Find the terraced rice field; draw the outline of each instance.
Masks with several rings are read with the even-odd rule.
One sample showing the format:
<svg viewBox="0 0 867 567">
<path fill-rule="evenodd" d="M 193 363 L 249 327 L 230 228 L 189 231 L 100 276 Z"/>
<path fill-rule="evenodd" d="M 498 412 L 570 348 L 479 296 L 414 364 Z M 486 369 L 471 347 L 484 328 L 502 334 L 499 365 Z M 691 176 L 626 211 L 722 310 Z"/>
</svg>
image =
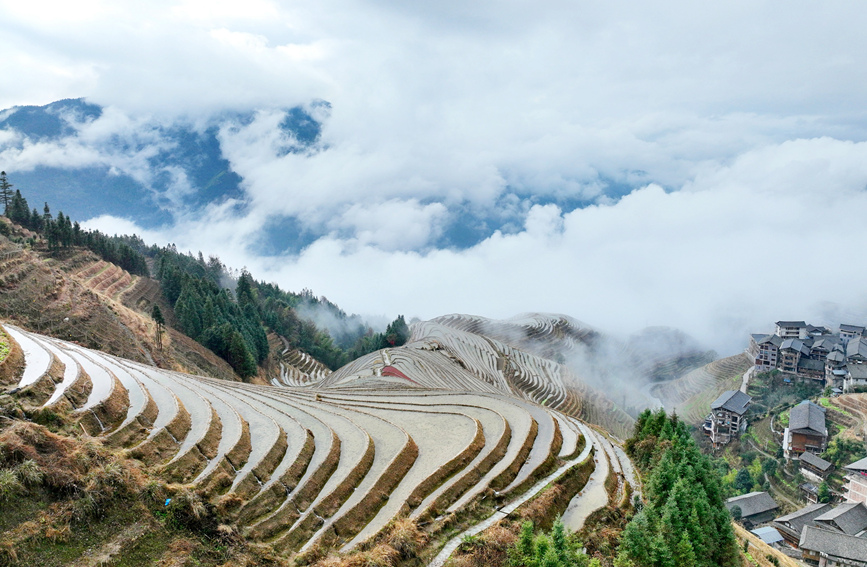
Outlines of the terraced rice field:
<svg viewBox="0 0 867 567">
<path fill-rule="evenodd" d="M 674 411 L 689 423 L 701 423 L 710 411 L 710 405 L 723 391 L 740 389 L 743 374 L 750 368 L 751 362 L 747 354 L 739 354 L 734 356 L 723 358 L 691 371 L 681 378 L 659 385 L 652 389 L 652 393 L 662 401 L 667 411 Z"/>
<path fill-rule="evenodd" d="M 550 356 L 569 351 L 593 333 L 571 319 L 537 314 L 500 322 L 469 316 L 451 315 L 412 325 L 410 342 L 403 347 L 375 352 L 354 361 L 311 386 L 317 389 L 367 387 L 373 386 L 388 389 L 414 387 L 498 393 L 513 395 L 538 404 L 563 411 L 604 427 L 623 439 L 630 433 L 634 420 L 603 393 L 591 387 L 571 370 L 550 358 L 518 348 L 514 344 L 531 344 L 534 349 Z M 551 344 L 546 348 L 540 347 L 546 340 Z M 481 332 L 489 332 L 500 339 Z"/>
<path fill-rule="evenodd" d="M 829 412 L 829 419 L 834 422 L 845 426 L 845 429 L 841 432 L 841 436 L 857 439 L 862 441 L 867 440 L 867 393 L 859 393 L 855 394 L 847 394 L 829 399 L 831 405 L 833 406 Z"/>
<path fill-rule="evenodd" d="M 331 373 L 331 370 L 308 354 L 296 349 L 290 349 L 287 344 L 279 357 L 280 375 L 272 378 L 271 383 L 276 386 L 303 386 L 320 381 Z"/>
<path fill-rule="evenodd" d="M 524 500 L 584 447 L 584 456 L 598 440 L 576 419 L 551 408 L 568 400 L 557 364 L 484 337 L 453 331 L 434 324 L 426 328 L 427 337 L 404 347 L 375 352 L 332 374 L 289 350 L 290 364 L 306 377 L 295 381 L 275 377 L 274 386 L 252 385 L 178 373 L 136 363 L 5 325 L 11 337 L 22 346 L 27 366 L 15 385 L 22 395 L 35 388 L 46 389 L 45 406 L 62 404 L 72 409 L 86 431 L 138 459 L 166 479 L 195 487 L 215 502 L 228 502 L 232 519 L 253 539 L 270 542 L 279 550 L 290 554 L 318 546 L 348 550 L 371 538 L 395 518 L 409 516 L 424 522 L 462 509 L 493 490 L 504 506 Z"/>
</svg>

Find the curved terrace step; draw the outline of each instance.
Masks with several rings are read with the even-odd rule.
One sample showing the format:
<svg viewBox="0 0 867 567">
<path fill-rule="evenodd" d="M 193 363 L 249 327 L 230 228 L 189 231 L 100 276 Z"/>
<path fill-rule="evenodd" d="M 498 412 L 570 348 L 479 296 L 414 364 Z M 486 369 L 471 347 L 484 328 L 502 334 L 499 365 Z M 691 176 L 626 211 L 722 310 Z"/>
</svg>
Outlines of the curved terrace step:
<svg viewBox="0 0 867 567">
<path fill-rule="evenodd" d="M 51 353 L 42 346 L 39 341 L 26 332 L 12 325 L 5 325 L 6 332 L 18 343 L 24 354 L 25 360 L 25 368 L 17 387 L 24 388 L 36 383 L 49 369 L 53 361 L 53 357 Z"/>
</svg>

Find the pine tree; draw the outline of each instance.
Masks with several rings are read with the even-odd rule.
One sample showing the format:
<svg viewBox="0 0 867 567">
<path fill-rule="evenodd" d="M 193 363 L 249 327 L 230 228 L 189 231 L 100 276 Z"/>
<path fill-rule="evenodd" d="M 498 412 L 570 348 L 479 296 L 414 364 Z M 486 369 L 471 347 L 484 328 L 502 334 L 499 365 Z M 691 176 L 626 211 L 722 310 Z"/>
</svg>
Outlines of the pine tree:
<svg viewBox="0 0 867 567">
<path fill-rule="evenodd" d="M 154 304 L 153 306 L 151 315 L 154 320 L 156 324 L 156 343 L 158 348 L 162 351 L 162 335 L 164 330 L 165 322 L 162 312 L 158 304 Z"/>
<path fill-rule="evenodd" d="M 29 226 L 29 210 L 27 202 L 20 192 L 20 190 L 16 190 L 11 200 L 7 215 L 10 220 L 25 226 Z"/>
<path fill-rule="evenodd" d="M 0 199 L 4 206 L 4 213 L 8 218 L 10 208 L 14 194 L 12 190 L 13 184 L 9 183 L 5 171 L 0 171 Z"/>
<path fill-rule="evenodd" d="M 697 567 L 696 556 L 688 535 L 685 531 L 676 546 L 675 551 L 675 559 L 677 567 Z"/>
<path fill-rule="evenodd" d="M 240 333 L 233 331 L 229 345 L 228 362 L 242 378 L 250 377 L 256 374 L 257 370 L 256 363 Z"/>
<path fill-rule="evenodd" d="M 669 418 L 661 411 L 651 414 L 644 412 L 637 421 L 634 435 L 626 443 L 627 451 L 647 476 L 645 495 L 647 502 L 623 531 L 616 566 L 667 567 L 677 565 L 700 567 L 735 566 L 739 561 L 730 517 L 724 505 L 719 474 L 711 465 L 709 459 L 700 453 L 684 424 L 674 417 Z M 744 470 L 745 475 L 749 478 L 749 471 Z"/>
</svg>

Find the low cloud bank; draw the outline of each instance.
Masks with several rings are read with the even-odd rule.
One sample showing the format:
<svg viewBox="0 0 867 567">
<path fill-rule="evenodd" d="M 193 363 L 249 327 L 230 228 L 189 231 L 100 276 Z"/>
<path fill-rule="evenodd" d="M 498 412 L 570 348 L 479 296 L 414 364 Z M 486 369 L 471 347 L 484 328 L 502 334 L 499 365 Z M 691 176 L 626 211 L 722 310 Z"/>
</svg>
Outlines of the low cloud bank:
<svg viewBox="0 0 867 567">
<path fill-rule="evenodd" d="M 179 247 L 218 253 L 229 266 L 246 265 L 258 278 L 276 281 L 288 289 L 311 288 L 350 312 L 429 317 L 460 311 L 501 319 L 525 311 L 559 312 L 574 316 L 604 330 L 626 334 L 654 324 L 681 328 L 724 356 L 745 347 L 746 332 L 768 330 L 775 319 L 793 318 L 831 324 L 844 320 L 864 323 L 867 316 L 862 247 L 867 238 L 867 144 L 820 138 L 785 142 L 743 153 L 727 166 L 710 166 L 679 190 L 667 192 L 654 183 L 638 189 L 612 205 L 600 204 L 564 213 L 556 205 L 533 206 L 527 214 L 522 231 L 512 234 L 496 233 L 466 250 L 439 249 L 422 252 L 381 248 L 362 239 L 331 234 L 317 240 L 295 257 L 250 257 L 244 234 L 229 228 L 247 222 L 217 208 L 201 220 L 165 233 L 144 233 L 155 241 L 175 241 Z M 109 232 L 134 230 L 130 223 L 106 217 L 91 222 Z"/>
</svg>

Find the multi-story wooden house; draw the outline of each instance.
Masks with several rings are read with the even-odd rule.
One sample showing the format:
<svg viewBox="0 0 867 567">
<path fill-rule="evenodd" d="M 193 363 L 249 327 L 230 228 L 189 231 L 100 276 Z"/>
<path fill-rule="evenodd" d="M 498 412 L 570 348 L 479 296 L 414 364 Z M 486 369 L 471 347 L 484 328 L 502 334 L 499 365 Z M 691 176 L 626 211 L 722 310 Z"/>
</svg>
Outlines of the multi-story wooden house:
<svg viewBox="0 0 867 567">
<path fill-rule="evenodd" d="M 825 409 L 810 401 L 805 400 L 790 410 L 789 424 L 784 431 L 783 444 L 784 454 L 787 459 L 797 459 L 805 452 L 810 452 L 816 454 L 822 453 L 826 448 L 828 435 L 825 420 Z"/>
<path fill-rule="evenodd" d="M 779 348 L 779 369 L 785 372 L 796 374 L 802 357 L 807 358 L 810 356 L 810 349 L 803 340 L 795 338 L 789 338 L 783 340 Z"/>
<path fill-rule="evenodd" d="M 779 348 L 783 341 L 782 338 L 774 334 L 751 334 L 750 346 L 748 351 L 758 372 L 766 372 L 777 368 Z"/>
<path fill-rule="evenodd" d="M 734 438 L 738 437 L 741 431 L 746 428 L 745 414 L 752 398 L 746 394 L 739 391 L 727 391 L 720 395 L 711 405 L 711 412 L 705 421 L 704 430 L 715 447 L 727 444 Z"/>
<path fill-rule="evenodd" d="M 807 478 L 816 482 L 821 482 L 827 478 L 834 469 L 834 465 L 828 461 L 810 452 L 805 452 L 801 454 L 799 466 L 801 473 Z"/>
</svg>

